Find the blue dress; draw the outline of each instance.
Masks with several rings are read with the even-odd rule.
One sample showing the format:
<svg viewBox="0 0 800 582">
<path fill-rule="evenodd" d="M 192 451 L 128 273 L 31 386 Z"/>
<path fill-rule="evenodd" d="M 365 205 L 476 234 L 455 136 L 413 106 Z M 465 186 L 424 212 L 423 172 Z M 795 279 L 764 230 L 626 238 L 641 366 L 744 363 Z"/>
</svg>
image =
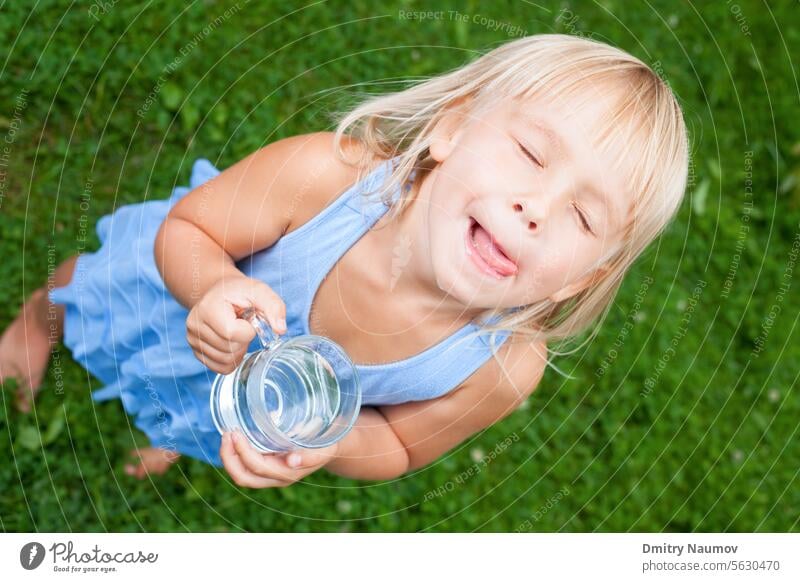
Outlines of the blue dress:
<svg viewBox="0 0 800 582">
<path fill-rule="evenodd" d="M 209 404 L 210 387 L 216 374 L 196 359 L 187 341 L 185 323 L 189 311 L 174 299 L 164 284 L 154 261 L 154 238 L 168 211 L 178 200 L 220 172 L 208 160 L 199 159 L 193 164 L 189 187 L 175 187 L 170 198 L 123 206 L 100 219 L 95 227 L 102 246 L 95 253 L 80 254 L 70 284 L 49 291 L 51 301 L 65 304 L 64 343 L 77 361 L 105 385 L 92 393 L 95 402 L 119 398 L 126 412 L 135 418 L 134 424 L 147 435 L 152 445 L 176 451 L 220 467 L 221 436 L 213 424 Z M 395 160 L 386 160 L 302 226 L 282 237 L 272 246 L 237 262 L 239 270 L 270 285 L 286 303 L 287 338 L 310 333 L 309 311 L 318 287 L 340 258 L 389 208 L 383 201 L 361 195 L 368 186 L 371 192 L 387 177 Z M 492 343 L 496 349 L 510 334 L 500 331 L 493 339 L 475 323 L 469 323 L 441 342 L 410 358 L 385 364 L 357 366 L 365 405 L 385 405 L 436 398 L 458 386 L 492 356 Z M 254 339 L 250 350 L 259 349 L 258 341 Z"/>
</svg>

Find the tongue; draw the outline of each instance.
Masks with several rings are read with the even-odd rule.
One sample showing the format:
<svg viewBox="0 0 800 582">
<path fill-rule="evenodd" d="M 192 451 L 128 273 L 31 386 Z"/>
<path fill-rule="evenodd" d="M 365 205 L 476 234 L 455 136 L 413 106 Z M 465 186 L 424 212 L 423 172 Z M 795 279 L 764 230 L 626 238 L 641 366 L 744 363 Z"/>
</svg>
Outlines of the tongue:
<svg viewBox="0 0 800 582">
<path fill-rule="evenodd" d="M 494 269 L 499 273 L 504 276 L 510 275 L 516 273 L 517 269 L 516 265 L 511 261 L 496 247 L 487 231 L 479 225 L 475 225 L 474 236 L 475 245 L 483 259 Z"/>
</svg>

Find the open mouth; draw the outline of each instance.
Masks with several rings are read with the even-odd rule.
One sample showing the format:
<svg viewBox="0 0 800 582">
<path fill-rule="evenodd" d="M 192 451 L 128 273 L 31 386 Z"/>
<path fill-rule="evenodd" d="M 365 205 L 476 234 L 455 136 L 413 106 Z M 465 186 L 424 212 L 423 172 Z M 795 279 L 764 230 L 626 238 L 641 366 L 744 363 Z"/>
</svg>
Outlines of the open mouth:
<svg viewBox="0 0 800 582">
<path fill-rule="evenodd" d="M 501 279 L 516 274 L 518 269 L 517 265 L 506 254 L 491 234 L 471 216 L 466 236 L 467 253 L 478 267 L 484 272 L 496 278 Z"/>
</svg>

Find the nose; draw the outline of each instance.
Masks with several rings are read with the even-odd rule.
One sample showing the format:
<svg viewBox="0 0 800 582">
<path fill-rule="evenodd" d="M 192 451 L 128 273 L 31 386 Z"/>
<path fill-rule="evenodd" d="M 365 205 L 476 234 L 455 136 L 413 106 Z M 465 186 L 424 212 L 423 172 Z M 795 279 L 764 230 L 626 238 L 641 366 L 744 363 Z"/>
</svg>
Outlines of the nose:
<svg viewBox="0 0 800 582">
<path fill-rule="evenodd" d="M 565 171 L 553 170 L 548 178 L 514 193 L 511 198 L 512 207 L 515 215 L 531 233 L 541 233 L 544 227 L 555 218 L 560 208 L 564 207 L 572 195 L 575 186 L 573 177 Z"/>
<path fill-rule="evenodd" d="M 521 219 L 527 222 L 528 231 L 535 232 L 541 227 L 542 217 L 533 208 L 529 201 L 522 199 L 518 199 L 513 202 L 513 209 L 515 213 L 519 215 Z"/>
</svg>

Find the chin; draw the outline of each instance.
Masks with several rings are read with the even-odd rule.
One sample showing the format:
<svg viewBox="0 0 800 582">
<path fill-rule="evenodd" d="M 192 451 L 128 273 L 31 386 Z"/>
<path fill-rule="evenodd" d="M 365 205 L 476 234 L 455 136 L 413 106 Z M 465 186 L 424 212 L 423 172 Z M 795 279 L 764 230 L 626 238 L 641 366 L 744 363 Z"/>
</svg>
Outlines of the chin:
<svg viewBox="0 0 800 582">
<path fill-rule="evenodd" d="M 495 306 L 491 299 L 486 296 L 489 290 L 476 287 L 473 281 L 469 279 L 464 271 L 464 266 L 452 265 L 446 265 L 443 271 L 439 271 L 437 278 L 437 284 L 440 290 L 461 305 L 466 309 L 487 309 Z"/>
</svg>

